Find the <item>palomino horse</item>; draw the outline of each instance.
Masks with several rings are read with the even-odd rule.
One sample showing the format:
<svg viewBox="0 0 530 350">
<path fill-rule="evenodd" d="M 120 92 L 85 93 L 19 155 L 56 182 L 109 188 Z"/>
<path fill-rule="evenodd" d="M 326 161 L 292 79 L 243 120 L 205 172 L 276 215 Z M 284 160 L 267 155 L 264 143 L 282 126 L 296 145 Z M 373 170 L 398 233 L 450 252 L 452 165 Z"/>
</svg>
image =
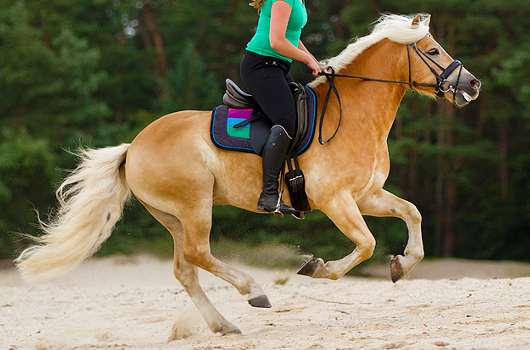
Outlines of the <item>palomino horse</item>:
<svg viewBox="0 0 530 350">
<path fill-rule="evenodd" d="M 60 207 L 55 219 L 42 227 L 45 234 L 17 258 L 18 267 L 27 281 L 39 281 L 64 274 L 95 252 L 108 236 L 121 216 L 124 205 L 131 191 L 153 216 L 171 232 L 174 242 L 174 275 L 181 283 L 214 333 L 240 333 L 239 329 L 220 314 L 201 289 L 198 278 L 198 267 L 206 270 L 230 283 L 255 307 L 271 307 L 261 287 L 249 276 L 214 258 L 210 252 L 209 237 L 212 221 L 212 205 L 224 203 L 254 212 L 262 184 L 261 159 L 257 155 L 223 150 L 215 147 L 209 137 L 210 111 L 182 111 L 159 118 L 147 127 L 129 144 L 83 152 L 79 167 L 66 178 L 57 191 Z M 407 223 L 409 239 L 403 256 L 396 256 L 391 263 L 391 273 L 394 281 L 409 273 L 424 256 L 421 233 L 421 216 L 414 205 L 382 189 L 389 172 L 389 159 L 387 139 L 399 105 L 407 89 L 412 88 L 428 96 L 443 95 L 461 107 L 479 96 L 480 82 L 447 54 L 429 33 L 429 18 L 389 15 L 381 18 L 372 33 L 349 45 L 342 53 L 326 62 L 336 71 L 335 86 L 339 93 L 344 117 L 335 138 L 325 145 L 313 144 L 299 159 L 301 168 L 305 170 L 306 190 L 311 208 L 323 211 L 356 246 L 353 252 L 340 260 L 325 262 L 321 259 L 312 259 L 303 272 L 314 278 L 338 279 L 354 267 L 371 256 L 375 246 L 375 240 L 364 221 L 362 215 L 399 217 Z M 338 99 L 332 96 L 328 105 L 322 132 L 327 137 L 334 133 L 341 114 Z M 320 77 L 311 84 L 319 101 L 323 101 L 329 86 L 326 77 Z M 369 81 L 345 77 L 360 76 L 393 82 Z M 442 67 L 452 67 L 452 73 Z M 289 204 L 288 193 L 284 201 Z"/>
</svg>

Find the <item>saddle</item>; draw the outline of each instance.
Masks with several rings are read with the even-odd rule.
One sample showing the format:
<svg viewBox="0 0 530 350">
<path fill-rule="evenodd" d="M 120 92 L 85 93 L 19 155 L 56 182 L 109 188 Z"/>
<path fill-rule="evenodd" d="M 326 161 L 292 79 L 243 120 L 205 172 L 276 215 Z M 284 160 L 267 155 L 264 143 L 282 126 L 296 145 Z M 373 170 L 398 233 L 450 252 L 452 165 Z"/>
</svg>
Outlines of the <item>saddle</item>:
<svg viewBox="0 0 530 350">
<path fill-rule="evenodd" d="M 223 96 L 223 103 L 230 108 L 239 109 L 252 109 L 255 111 L 252 116 L 244 121 L 234 125 L 234 128 L 239 128 L 249 123 L 262 119 L 269 120 L 265 118 L 265 114 L 251 95 L 245 92 L 241 89 L 231 79 L 226 79 L 226 91 Z M 300 144 L 306 135 L 308 131 L 309 120 L 311 116 L 308 113 L 308 97 L 305 89 L 300 83 L 292 82 L 288 84 L 292 93 L 296 108 L 297 124 L 297 129 L 292 142 L 288 154 L 291 154 Z M 273 124 L 269 121 L 266 128 L 267 134 Z M 257 148 L 262 151 L 262 146 Z"/>
<path fill-rule="evenodd" d="M 295 104 L 297 117 L 297 129 L 286 157 L 288 172 L 282 175 L 289 191 L 292 206 L 297 210 L 295 217 L 302 219 L 304 218 L 304 212 L 310 212 L 311 210 L 305 191 L 305 180 L 301 169 L 300 169 L 297 157 L 308 148 L 314 135 L 315 109 L 314 93 L 309 88 L 305 88 L 299 83 L 294 82 L 289 83 Z M 232 122 L 234 130 L 251 126 L 249 139 L 254 153 L 261 155 L 262 150 L 268 136 L 272 123 L 266 116 L 252 96 L 241 89 L 230 79 L 226 79 L 226 91 L 223 96 L 223 102 L 229 109 L 236 110 L 233 114 L 244 112 L 251 113 L 251 116 L 243 119 L 237 123 Z M 311 103 L 312 110 L 311 112 L 308 103 L 308 99 Z M 308 98 L 308 93 L 312 94 L 312 99 Z"/>
</svg>

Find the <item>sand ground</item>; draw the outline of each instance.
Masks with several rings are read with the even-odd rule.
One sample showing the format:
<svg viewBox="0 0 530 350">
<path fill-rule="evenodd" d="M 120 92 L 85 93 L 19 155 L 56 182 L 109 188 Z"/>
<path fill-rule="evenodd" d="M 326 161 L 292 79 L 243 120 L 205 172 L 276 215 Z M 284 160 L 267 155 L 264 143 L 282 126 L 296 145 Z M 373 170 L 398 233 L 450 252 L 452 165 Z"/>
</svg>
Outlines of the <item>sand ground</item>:
<svg viewBox="0 0 530 350">
<path fill-rule="evenodd" d="M 200 274 L 203 288 L 221 313 L 241 329 L 244 335 L 221 336 L 211 333 L 186 294 L 172 275 L 172 262 L 146 256 L 124 257 L 117 256 L 108 258 L 93 258 L 85 262 L 74 272 L 63 278 L 33 286 L 26 285 L 10 263 L 0 263 L 0 349 L 197 349 L 422 349 L 530 349 L 530 265 L 512 262 L 493 262 L 452 259 L 421 262 L 408 278 L 393 284 L 389 279 L 388 266 L 369 266 L 363 270 L 377 278 L 344 277 L 337 281 L 314 280 L 304 276 L 291 275 L 286 284 L 278 285 L 274 281 L 295 271 L 275 271 L 239 266 L 241 270 L 251 274 L 267 293 L 272 304 L 272 309 L 256 309 L 249 306 L 233 287 L 206 272 Z"/>
</svg>

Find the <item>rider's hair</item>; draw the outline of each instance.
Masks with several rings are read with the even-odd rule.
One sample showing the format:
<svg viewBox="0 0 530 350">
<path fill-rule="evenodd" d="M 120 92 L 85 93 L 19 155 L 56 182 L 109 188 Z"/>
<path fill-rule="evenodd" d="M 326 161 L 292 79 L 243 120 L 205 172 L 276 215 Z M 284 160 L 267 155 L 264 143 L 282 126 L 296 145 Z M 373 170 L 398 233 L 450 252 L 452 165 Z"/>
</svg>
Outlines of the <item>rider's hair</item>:
<svg viewBox="0 0 530 350">
<path fill-rule="evenodd" d="M 252 2 L 248 4 L 256 9 L 260 10 L 263 5 L 265 2 L 265 0 L 252 0 Z"/>
</svg>

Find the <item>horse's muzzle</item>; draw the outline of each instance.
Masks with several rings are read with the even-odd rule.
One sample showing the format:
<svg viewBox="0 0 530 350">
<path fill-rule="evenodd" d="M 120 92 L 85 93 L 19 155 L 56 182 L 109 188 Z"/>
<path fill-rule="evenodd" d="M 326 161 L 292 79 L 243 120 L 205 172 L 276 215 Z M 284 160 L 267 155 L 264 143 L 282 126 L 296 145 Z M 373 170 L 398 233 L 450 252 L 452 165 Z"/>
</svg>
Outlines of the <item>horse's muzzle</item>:
<svg viewBox="0 0 530 350">
<path fill-rule="evenodd" d="M 462 107 L 466 105 L 473 100 L 478 98 L 481 86 L 481 82 L 471 74 L 467 72 L 463 72 L 458 83 L 454 85 L 451 81 L 449 81 L 451 84 L 448 92 L 457 106 Z"/>
</svg>

